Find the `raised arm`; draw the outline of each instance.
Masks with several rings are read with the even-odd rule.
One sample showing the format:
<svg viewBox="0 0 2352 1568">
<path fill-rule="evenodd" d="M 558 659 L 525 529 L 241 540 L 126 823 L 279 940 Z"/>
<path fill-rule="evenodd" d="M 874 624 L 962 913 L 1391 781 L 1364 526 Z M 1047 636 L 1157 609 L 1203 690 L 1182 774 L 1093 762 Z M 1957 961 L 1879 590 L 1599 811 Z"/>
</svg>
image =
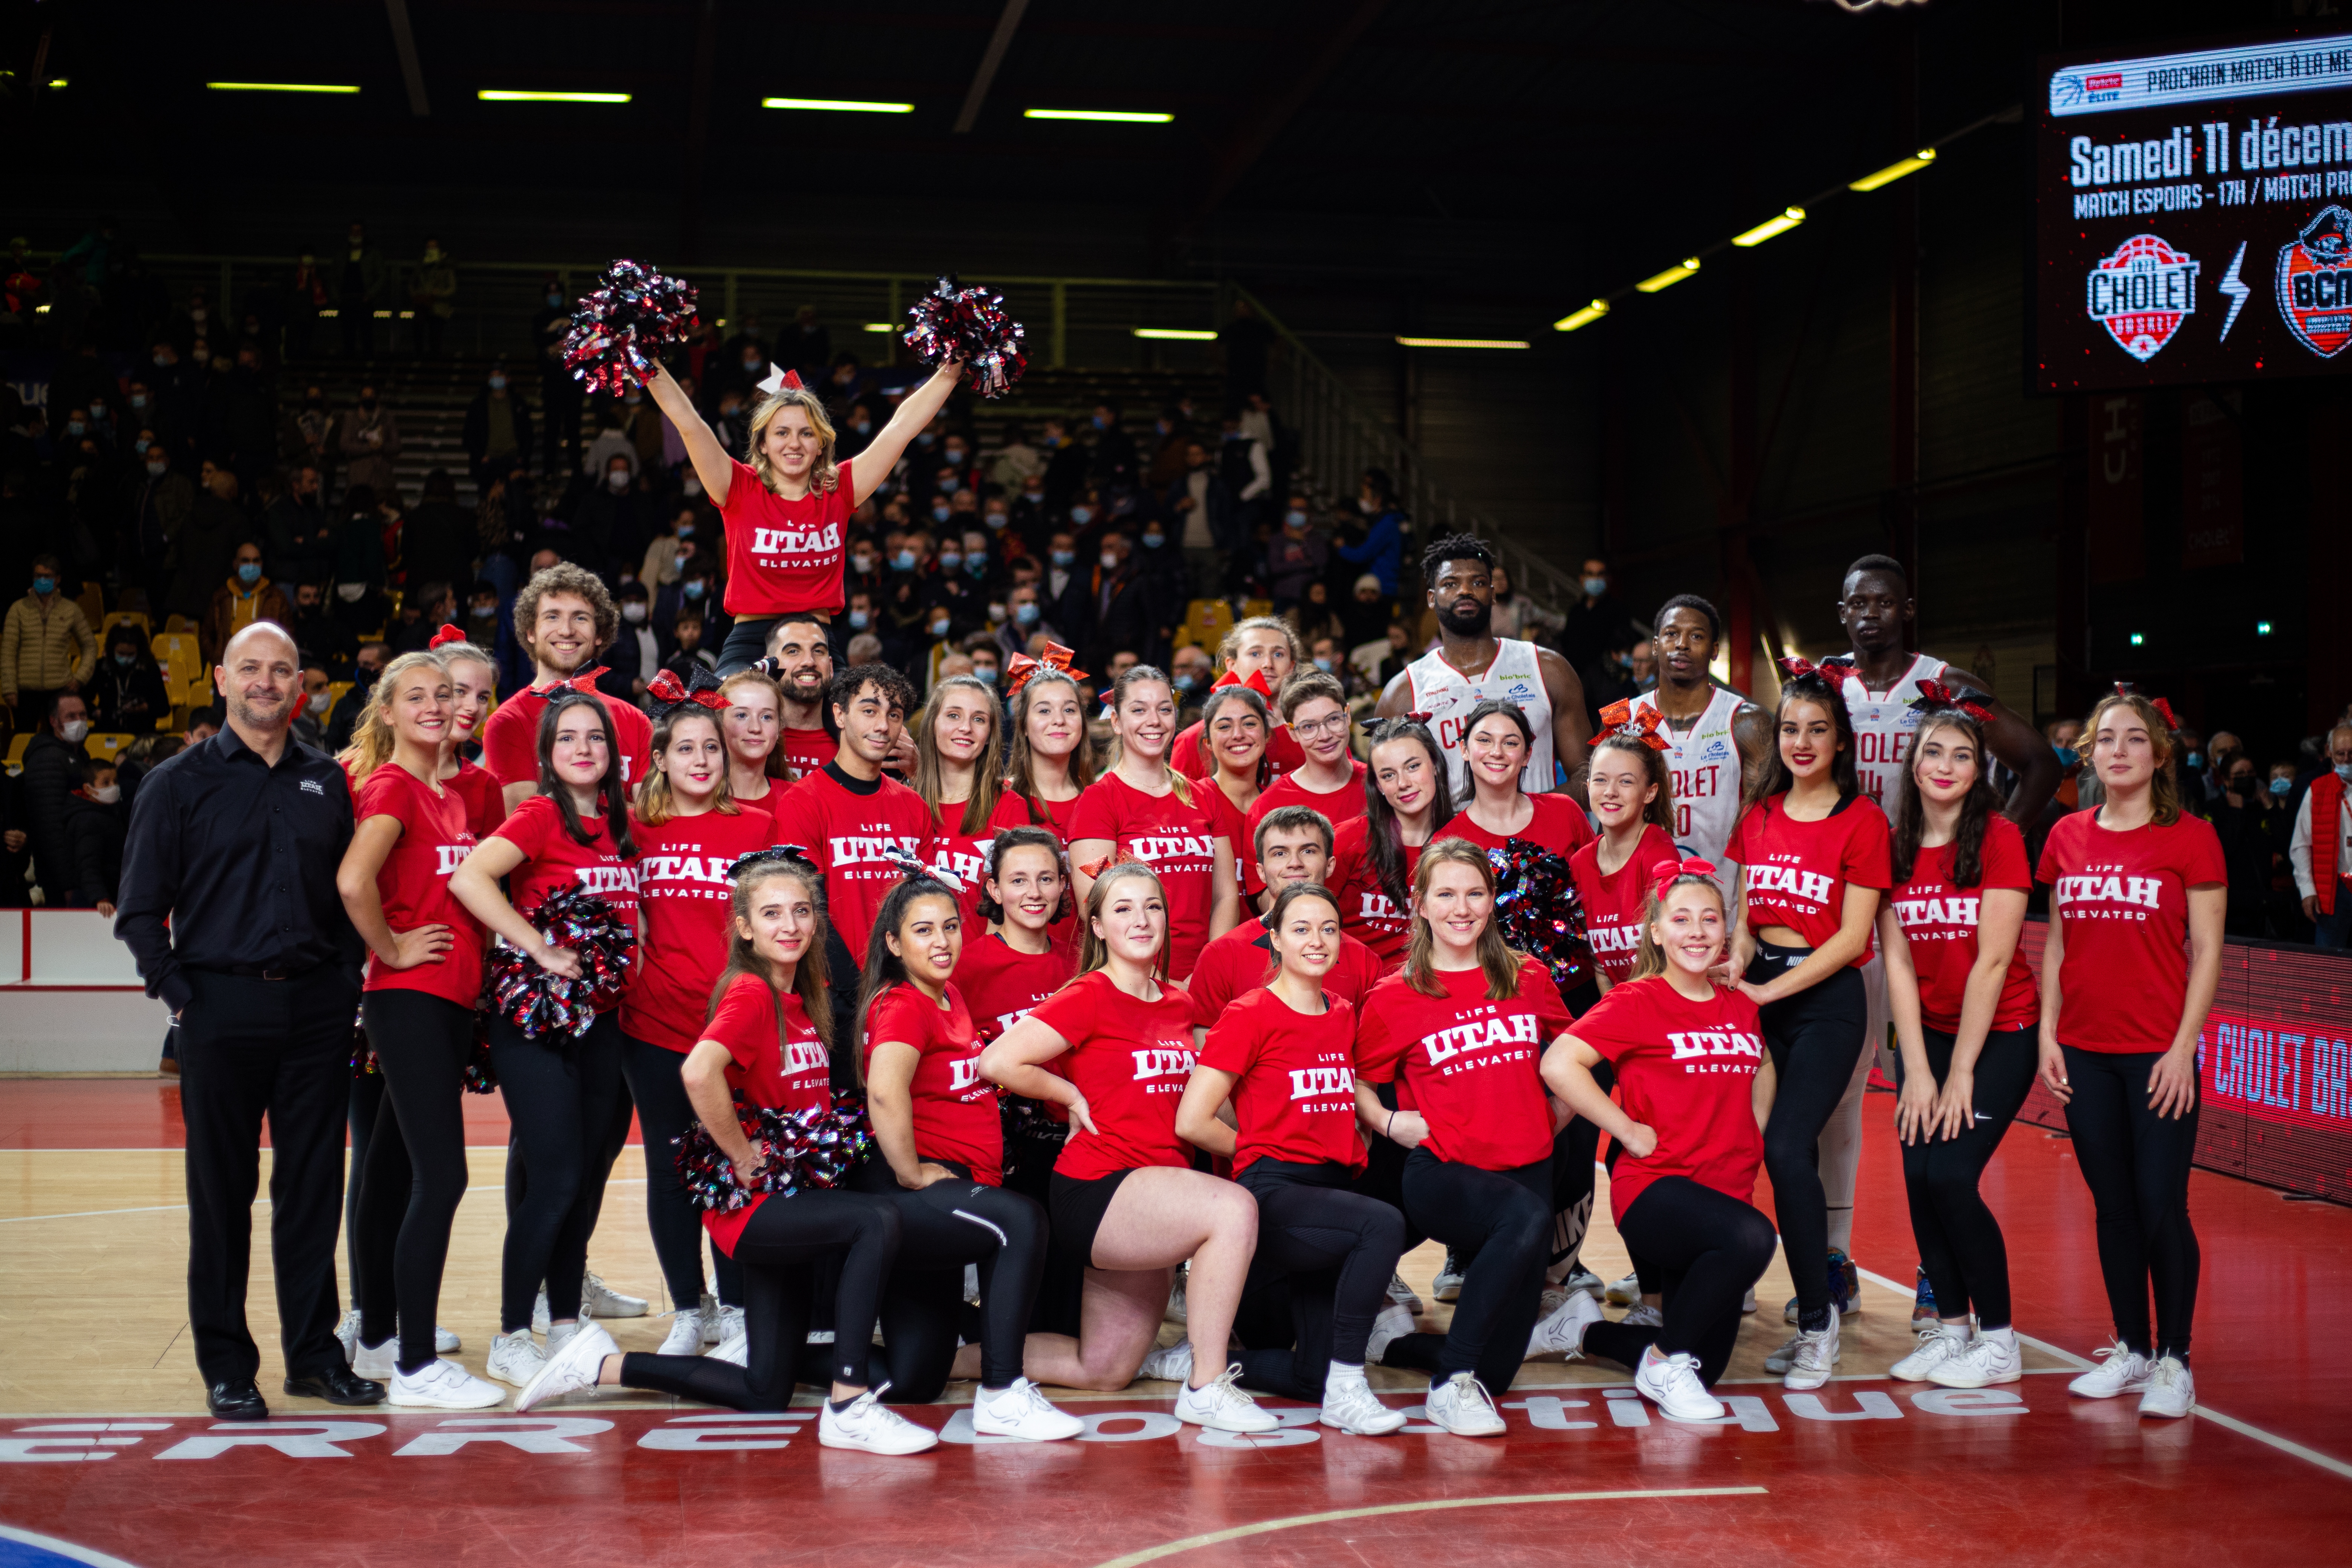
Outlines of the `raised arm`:
<svg viewBox="0 0 2352 1568">
<path fill-rule="evenodd" d="M 852 505 L 863 504 L 891 472 L 913 438 L 929 425 L 954 390 L 963 369 L 960 361 L 943 361 L 930 379 L 904 396 L 889 422 L 853 463 Z"/>
<path fill-rule="evenodd" d="M 653 362 L 642 365 L 643 378 L 657 406 L 679 432 L 689 459 L 713 507 L 724 509 L 733 482 L 733 462 L 677 382 Z"/>
</svg>

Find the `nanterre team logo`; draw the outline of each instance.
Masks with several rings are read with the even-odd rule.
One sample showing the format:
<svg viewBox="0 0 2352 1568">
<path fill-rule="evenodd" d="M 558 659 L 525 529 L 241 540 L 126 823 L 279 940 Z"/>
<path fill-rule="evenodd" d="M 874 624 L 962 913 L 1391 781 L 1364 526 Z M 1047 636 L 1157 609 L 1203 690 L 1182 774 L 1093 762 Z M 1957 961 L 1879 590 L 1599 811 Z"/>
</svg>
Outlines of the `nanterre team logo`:
<svg viewBox="0 0 2352 1568">
<path fill-rule="evenodd" d="M 2091 270 L 2086 282 L 2086 310 L 2091 319 L 2105 326 L 2120 348 L 2143 363 L 2165 348 L 2187 316 L 2193 313 L 2199 263 L 2155 235 L 2133 236 Z"/>
<path fill-rule="evenodd" d="M 2308 349 L 2324 358 L 2332 358 L 2352 341 L 2352 214 L 2338 205 L 2324 208 L 2292 243 L 2281 248 L 2276 271 L 2276 291 L 2281 313 L 2290 331 Z"/>
</svg>

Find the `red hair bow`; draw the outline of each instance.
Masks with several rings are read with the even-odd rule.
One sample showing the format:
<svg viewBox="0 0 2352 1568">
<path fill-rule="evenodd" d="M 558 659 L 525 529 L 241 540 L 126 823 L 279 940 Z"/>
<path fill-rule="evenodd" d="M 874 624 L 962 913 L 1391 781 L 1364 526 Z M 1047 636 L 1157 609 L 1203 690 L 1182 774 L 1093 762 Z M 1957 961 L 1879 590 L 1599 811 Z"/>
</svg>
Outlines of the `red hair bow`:
<svg viewBox="0 0 2352 1568">
<path fill-rule="evenodd" d="M 1957 689 L 1938 680 L 1924 679 L 1918 682 L 1920 696 L 1909 705 L 1920 709 L 1957 709 L 1966 712 L 1980 723 L 1990 724 L 1996 719 L 1993 710 L 1984 703 L 1974 700 L 1979 694 L 1972 691 Z"/>
<path fill-rule="evenodd" d="M 2115 686 L 2116 694 L 2123 697 L 2141 696 L 2158 711 L 2168 731 L 2178 731 L 2180 726 L 2168 700 L 2161 697 L 2149 698 L 2137 692 L 2128 682 L 2117 682 Z"/>
<path fill-rule="evenodd" d="M 1617 736 L 1659 751 L 1670 749 L 1671 742 L 1658 732 L 1660 726 L 1658 712 L 1653 708 L 1635 709 L 1630 700 L 1621 700 L 1603 708 L 1599 715 L 1604 728 Z"/>
<path fill-rule="evenodd" d="M 1426 726 L 1435 716 L 1433 711 L 1411 711 L 1400 716 L 1405 721 Z"/>
<path fill-rule="evenodd" d="M 1008 661 L 1005 690 L 1008 696 L 1017 695 L 1033 679 L 1045 673 L 1059 673 L 1076 680 L 1087 679 L 1087 672 L 1073 668 L 1074 649 L 1048 641 L 1041 658 L 1034 658 L 1023 653 L 1014 653 Z"/>
<path fill-rule="evenodd" d="M 593 693 L 596 689 L 595 681 L 609 670 L 606 667 L 599 666 L 579 673 L 557 683 L 556 687 L 547 689 L 551 691 L 565 687 L 585 693 Z"/>
<path fill-rule="evenodd" d="M 1229 668 L 1212 683 L 1212 690 L 1236 686 L 1244 687 L 1255 692 L 1270 703 L 1274 697 L 1265 679 L 1263 668 L 1254 669 L 1245 679 L 1233 669 Z"/>
<path fill-rule="evenodd" d="M 467 640 L 466 634 L 457 625 L 444 623 L 429 640 L 428 650 L 436 650 L 448 644 L 464 642 Z"/>
<path fill-rule="evenodd" d="M 759 389 L 761 393 L 772 395 L 782 389 L 803 390 L 804 384 L 793 370 L 779 367 L 759 384 Z"/>
<path fill-rule="evenodd" d="M 1136 864 L 1149 866 L 1149 862 L 1122 847 L 1116 848 L 1114 853 L 1089 863 L 1079 865 L 1075 868 L 1091 879 L 1098 878 L 1108 869 L 1114 866 L 1123 864 Z"/>
<path fill-rule="evenodd" d="M 1663 897 L 1677 879 L 1686 876 L 1715 878 L 1717 868 L 1711 861 L 1695 858 L 1655 862 L 1652 868 L 1653 891 L 1655 896 Z"/>
<path fill-rule="evenodd" d="M 1843 679 L 1853 668 L 1852 660 L 1841 658 L 1827 658 L 1816 664 L 1805 659 L 1801 656 L 1792 655 L 1781 658 L 1776 662 L 1790 679 L 1816 675 L 1834 685 L 1842 684 Z"/>
<path fill-rule="evenodd" d="M 724 711 L 729 706 L 728 700 L 719 693 L 717 681 L 698 666 L 691 684 L 682 680 L 674 670 L 661 670 L 647 685 L 647 694 L 655 700 L 663 712 L 690 701 L 714 711 Z"/>
</svg>

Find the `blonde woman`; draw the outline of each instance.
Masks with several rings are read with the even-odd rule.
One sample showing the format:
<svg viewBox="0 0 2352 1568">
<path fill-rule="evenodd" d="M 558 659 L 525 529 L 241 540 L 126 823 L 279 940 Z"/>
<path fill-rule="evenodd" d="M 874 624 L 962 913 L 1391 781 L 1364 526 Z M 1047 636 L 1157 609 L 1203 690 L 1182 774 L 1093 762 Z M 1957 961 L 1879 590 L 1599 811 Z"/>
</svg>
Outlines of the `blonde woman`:
<svg viewBox="0 0 2352 1568">
<path fill-rule="evenodd" d="M 961 913 L 965 931 L 979 933 L 979 912 L 989 848 L 996 834 L 993 820 L 1004 789 L 1003 726 L 995 690 L 974 676 L 959 674 L 937 682 L 914 725 L 917 752 L 914 785 L 937 825 L 929 858 L 934 868 L 951 874 L 961 888 Z"/>
<path fill-rule="evenodd" d="M 786 784 L 779 776 L 775 757 L 782 731 L 782 701 L 776 681 L 760 671 L 745 668 L 723 679 L 717 689 L 727 704 L 719 710 L 721 732 L 727 748 L 730 796 L 736 802 L 772 812 L 775 803 L 770 796 Z"/>
</svg>

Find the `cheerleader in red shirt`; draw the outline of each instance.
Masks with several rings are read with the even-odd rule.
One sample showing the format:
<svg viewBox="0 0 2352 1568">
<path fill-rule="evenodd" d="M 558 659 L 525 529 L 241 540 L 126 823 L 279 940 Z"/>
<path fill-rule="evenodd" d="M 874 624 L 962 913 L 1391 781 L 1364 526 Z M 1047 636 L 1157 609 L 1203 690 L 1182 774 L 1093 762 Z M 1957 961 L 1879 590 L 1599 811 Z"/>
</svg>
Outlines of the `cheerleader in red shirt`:
<svg viewBox="0 0 2352 1568">
<path fill-rule="evenodd" d="M 720 714 L 720 725 L 728 756 L 730 795 L 740 805 L 755 806 L 773 816 L 777 793 L 791 786 L 778 749 L 782 731 L 781 700 L 776 683 L 761 670 L 743 669 L 723 679 L 717 689 L 728 703 Z"/>
<path fill-rule="evenodd" d="M 1356 1124 L 1353 1070 L 1355 1010 L 1324 987 L 1343 942 L 1335 899 L 1321 886 L 1299 881 L 1281 889 L 1264 920 L 1278 970 L 1272 982 L 1234 1002 L 1212 1028 L 1177 1111 L 1177 1133 L 1195 1147 L 1232 1162 L 1235 1177 L 1258 1203 L 1257 1270 L 1286 1278 L 1296 1347 L 1247 1351 L 1242 1380 L 1278 1395 L 1319 1402 L 1321 1424 L 1357 1435 L 1386 1435 L 1404 1426 L 1404 1413 L 1385 1407 L 1368 1386 L 1364 1367 L 1369 1342 L 1405 1243 L 1405 1218 L 1394 1206 L 1349 1190 L 1368 1155 Z M 1219 1119 L 1230 1100 L 1236 1126 Z"/>
<path fill-rule="evenodd" d="M 1070 981 L 1076 961 L 1056 933 L 1077 923 L 1072 917 L 1068 870 L 1057 839 L 1047 828 L 1024 826 L 1000 829 L 989 848 L 979 912 L 983 928 L 967 936 L 957 972 L 958 984 L 967 999 L 981 1045 L 990 1044 Z M 1059 1107 L 1008 1096 L 1003 1113 L 1005 1187 L 1049 1205 L 1053 1166 L 1066 1135 Z"/>
<path fill-rule="evenodd" d="M 866 1194 L 837 1189 L 799 1188 L 785 1194 L 755 1194 L 739 1208 L 703 1210 L 702 1224 L 715 1246 L 740 1267 L 746 1290 L 743 1358 L 622 1353 L 604 1329 L 592 1321 L 551 1355 L 515 1401 L 518 1411 L 596 1386 L 627 1386 L 752 1413 L 790 1409 L 806 1343 L 817 1263 L 837 1259 L 829 1396 L 818 1417 L 820 1445 L 891 1455 L 926 1451 L 938 1438 L 882 1405 L 869 1377 L 870 1343 L 882 1292 L 898 1250 L 899 1228 L 894 1206 Z M 828 1106 L 831 1004 L 825 994 L 821 874 L 789 847 L 760 851 L 731 867 L 730 934 L 726 967 L 712 990 L 707 1020 L 678 1071 L 698 1119 L 747 1185 L 758 1176 L 765 1156 L 742 1131 L 737 1105 L 798 1111 Z"/>
<path fill-rule="evenodd" d="M 1599 1123 L 1622 1151 L 1612 1168 L 1612 1212 L 1622 1237 L 1659 1272 L 1664 1308 L 1658 1324 L 1607 1323 L 1590 1297 L 1578 1293 L 1570 1302 L 1582 1325 L 1575 1347 L 1635 1369 L 1635 1388 L 1674 1419 L 1716 1420 L 1726 1411 L 1708 1391 L 1722 1375 L 1738 1334 L 1744 1296 L 1772 1258 L 1773 1224 L 1748 1203 L 1765 1149 L 1759 1131 L 1772 1104 L 1774 1074 L 1755 1003 L 1713 978 L 1727 939 L 1723 900 L 1710 862 L 1668 859 L 1657 865 L 1635 965 L 1630 974 L 1545 1054 L 1542 1078 L 1577 1114 Z M 1593 1075 L 1603 1061 L 1612 1064 L 1620 1100 L 1613 1102 Z"/>
<path fill-rule="evenodd" d="M 450 721 L 442 744 L 437 778 L 465 801 L 468 824 L 478 842 L 494 832 L 506 815 L 502 788 L 494 773 L 460 755 L 460 748 L 472 742 L 494 705 L 497 671 L 491 655 L 467 640 L 456 626 L 444 626 L 429 644 L 449 674 L 452 696 Z"/>
<path fill-rule="evenodd" d="M 2090 762 L 2105 794 L 2101 807 L 2065 817 L 2050 833 L 2036 872 L 2053 889 L 2039 1026 L 2039 1079 L 2066 1109 L 2075 1154 L 2097 1207 L 2099 1252 L 2117 1342 L 2100 1366 L 2073 1381 L 2072 1392 L 2095 1398 L 2140 1393 L 2142 1415 L 2186 1416 L 2195 1401 L 2188 1358 L 2200 1257 L 2188 1209 L 2189 1173 L 2196 1144 L 2199 1103 L 2198 1042 L 2220 980 L 2227 889 L 2225 860 L 2211 824 L 2183 813 L 2170 768 L 2174 724 L 2165 705 L 2121 691 L 2100 701 L 2085 722 Z"/>
<path fill-rule="evenodd" d="M 997 691 L 973 675 L 958 675 L 938 680 L 914 725 L 917 752 L 913 786 L 932 813 L 935 833 L 929 861 L 936 869 L 948 873 L 961 888 L 964 926 L 976 933 L 986 851 L 996 832 L 993 823 L 1003 790 L 1003 743 Z"/>
<path fill-rule="evenodd" d="M 1169 920 L 1160 879 L 1147 864 L 1126 860 L 1108 867 L 1092 883 L 1079 975 L 982 1052 L 982 1075 L 1018 1094 L 1066 1107 L 1071 1130 L 1053 1180 L 1053 1246 L 1087 1266 L 1078 1336 L 1032 1335 L 1025 1360 L 1030 1375 L 1048 1384 L 1102 1390 L 1124 1388 L 1139 1373 L 1184 1379 L 1175 1409 L 1180 1419 L 1218 1430 L 1262 1433 L 1279 1424 L 1234 1385 L 1241 1368 L 1219 1366 L 1256 1241 L 1256 1207 L 1246 1189 L 1192 1167 L 1192 1151 L 1175 1132 L 1176 1108 L 1196 1060 L 1188 1000 L 1181 987 L 1164 981 Z M 1187 1344 L 1153 1352 L 1176 1264 L 1191 1259 L 1188 1326 L 1198 1342 L 1221 1347 L 1219 1355 L 1193 1358 Z"/>
<path fill-rule="evenodd" d="M 1412 921 L 1411 894 L 1423 848 L 1454 816 L 1446 765 L 1435 740 L 1422 722 L 1404 716 L 1382 721 L 1370 731 L 1364 814 L 1336 826 L 1330 887 L 1340 896 L 1343 928 L 1374 952 L 1391 973 L 1403 961 Z"/>
<path fill-rule="evenodd" d="M 1490 1393 L 1508 1388 L 1528 1354 L 1571 1350 L 1594 1304 L 1580 1290 L 1538 1324 L 1543 1278 L 1553 1226 L 1552 1152 L 1557 1121 L 1537 1067 L 1545 1048 L 1570 1026 L 1570 1015 L 1544 965 L 1508 948 L 1493 916 L 1494 876 L 1483 850 L 1460 839 L 1431 843 L 1414 872 L 1412 931 L 1403 968 L 1373 988 L 1361 1011 L 1356 1048 L 1357 1101 L 1365 1127 L 1407 1149 L 1402 1195 L 1410 1228 L 1468 1259 L 1449 1333 L 1402 1335 L 1384 1354 L 1385 1363 L 1429 1369 L 1428 1418 L 1455 1436 L 1491 1436 L 1505 1431 Z M 1395 1109 L 1378 1098 L 1375 1085 L 1396 1083 Z"/>
<path fill-rule="evenodd" d="M 452 1224 L 468 1182 L 462 1099 L 482 969 L 479 930 L 450 894 L 450 874 L 474 845 L 463 800 L 436 779 L 452 705 L 448 674 L 436 655 L 415 652 L 396 658 L 383 671 L 345 762 L 352 778 L 357 828 L 337 873 L 337 887 L 354 926 L 371 949 L 361 1016 L 383 1079 L 384 1098 L 372 1131 L 357 1206 L 354 1288 L 360 1314 L 352 1367 L 362 1376 L 389 1379 L 388 1404 L 473 1410 L 500 1403 L 500 1390 L 436 1355 L 436 1314 Z M 395 1322 L 406 1325 L 394 1347 Z"/>
<path fill-rule="evenodd" d="M 1284 730 L 1299 744 L 1305 760 L 1299 766 L 1274 780 L 1248 811 L 1247 825 L 1250 834 L 1266 813 L 1289 805 L 1302 805 L 1317 810 L 1336 826 L 1364 813 L 1366 764 L 1353 758 L 1349 748 L 1353 725 L 1346 706 L 1345 692 L 1336 677 L 1312 667 L 1295 673 L 1281 686 L 1276 700 L 1284 720 Z M 1235 840 L 1237 845 L 1246 844 L 1247 835 Z"/>
<path fill-rule="evenodd" d="M 1030 826 L 1050 828 L 1065 847 L 1069 840 L 1069 825 L 1083 792 L 1096 781 L 1096 770 L 1077 681 L 1080 674 L 1068 667 L 1069 649 L 1049 645 L 1042 660 L 1015 656 L 1005 686 L 1011 701 L 1006 779 L 991 824 L 999 828 Z"/>
<path fill-rule="evenodd" d="M 894 889 L 877 913 L 865 962 L 859 1022 L 863 1075 L 877 1152 L 852 1175 L 851 1188 L 892 1202 L 901 1220 L 901 1246 L 879 1309 L 889 1366 L 885 1381 L 898 1403 L 931 1404 L 951 1376 L 979 1378 L 972 1419 L 977 1433 L 1043 1441 L 1076 1436 L 1084 1424 L 1052 1406 L 1022 1373 L 1027 1330 L 1045 1263 L 1048 1226 L 1044 1206 L 1001 1185 L 1003 1143 L 996 1091 L 978 1072 L 980 1045 L 969 1008 L 952 980 L 963 944 L 960 892 L 951 885 L 919 868 Z M 981 1343 L 959 1354 L 965 1265 L 978 1266 L 982 1307 Z"/>
<path fill-rule="evenodd" d="M 1766 1361 L 1791 1389 L 1819 1388 L 1841 1358 L 1838 1318 L 1852 1301 L 1843 1279 L 1846 1261 L 1829 1253 L 1827 1200 L 1815 1156 L 1820 1134 L 1861 1069 L 1867 1025 L 1861 966 L 1870 957 L 1872 927 L 1890 877 L 1887 820 L 1857 784 L 1853 725 L 1843 697 L 1832 680 L 1801 660 L 1790 659 L 1779 703 L 1776 750 L 1769 764 L 1753 772 L 1727 854 L 1740 866 L 1731 970 L 1759 1007 L 1779 1083 L 1765 1142 L 1780 1228 L 1796 1289 L 1797 1332 Z"/>
<path fill-rule="evenodd" d="M 1070 847 L 1080 900 L 1089 898 L 1091 871 L 1121 854 L 1150 865 L 1164 889 L 1168 928 L 1167 974 L 1179 982 L 1189 976 L 1202 947 L 1240 921 L 1234 842 L 1220 830 L 1202 786 L 1167 766 L 1166 747 L 1175 729 L 1177 712 L 1168 678 L 1154 667 L 1138 664 L 1116 679 L 1108 701 L 1119 750 L 1117 764 L 1082 795 L 1070 824 Z"/>
<path fill-rule="evenodd" d="M 667 671 L 656 678 L 650 691 L 656 702 L 651 773 L 639 789 L 630 817 L 638 859 L 639 962 L 619 1013 L 624 1075 L 642 1128 L 648 1229 L 675 1310 L 660 1354 L 690 1355 L 740 1333 L 743 1298 L 740 1271 L 724 1252 L 716 1253 L 716 1300 L 704 1290 L 700 1216 L 677 1176 L 672 1146 L 696 1121 L 678 1069 L 698 1039 L 696 1021 L 727 958 L 730 865 L 772 842 L 770 816 L 731 798 L 728 752 L 720 730 L 723 699 L 698 668 L 692 688 Z"/>
<path fill-rule="evenodd" d="M 1646 922 L 1649 868 L 1678 858 L 1671 835 L 1675 818 L 1671 775 L 1662 745 L 1654 743 L 1654 718 L 1647 733 L 1633 720 L 1595 740 L 1588 779 L 1588 796 L 1601 826 L 1600 837 L 1578 848 L 1568 858 L 1585 914 L 1598 988 L 1603 994 L 1631 973 Z M 1474 778 L 1479 776 L 1479 751 L 1474 743 L 1469 751 Z"/>
<path fill-rule="evenodd" d="M 1472 709 L 1465 727 L 1463 743 L 1468 778 L 1475 793 L 1441 832 L 1441 836 L 1465 838 L 1485 849 L 1502 848 L 1512 839 L 1532 842 L 1565 861 L 1594 839 L 1593 830 L 1574 795 L 1563 791 L 1528 796 L 1519 785 L 1532 743 L 1532 729 L 1518 704 L 1491 698 Z"/>
<path fill-rule="evenodd" d="M 502 1262 L 500 1331 L 488 1359 L 490 1375 L 521 1386 L 535 1376 L 544 1359 L 531 1340 L 534 1297 L 545 1281 L 551 1352 L 577 1333 L 587 1247 L 610 1162 L 609 1135 L 623 1097 L 621 1034 L 615 1011 L 606 1010 L 578 1036 L 530 1039 L 502 1016 L 490 1020 L 490 1049 L 503 1099 L 530 1175 L 525 1190 L 510 1207 Z M 636 847 L 630 832 L 612 721 L 604 703 L 592 694 L 560 688 L 540 716 L 540 792 L 522 802 L 490 837 L 476 847 L 452 878 L 451 891 L 478 922 L 554 973 L 576 975 L 581 963 L 572 949 L 550 945 L 524 915 L 557 889 L 575 885 L 604 900 L 625 923 L 636 920 Z"/>
<path fill-rule="evenodd" d="M 1247 851 L 1253 820 L 1265 789 L 1269 728 L 1266 700 L 1254 686 L 1229 678 L 1204 700 L 1200 724 L 1203 757 L 1213 765 L 1209 778 L 1199 782 L 1210 786 L 1209 801 L 1216 811 L 1220 830 L 1230 837 L 1237 858 L 1236 875 L 1244 900 L 1255 900 L 1265 890 Z"/>
<path fill-rule="evenodd" d="M 1921 715 L 1893 802 L 1892 889 L 1876 920 L 1899 1051 L 1897 1126 L 1913 1228 L 1939 1321 L 1918 1326 L 1918 1347 L 1891 1369 L 1895 1377 L 1970 1389 L 2020 1379 L 2022 1363 L 2011 1322 L 2008 1259 L 1999 1222 L 1979 1192 L 1979 1179 L 2032 1085 L 2039 1003 L 2032 973 L 2018 946 L 2032 879 L 2022 832 L 2002 812 L 2003 799 L 1985 776 L 1984 710 L 1955 703 L 1939 682 L 1922 682 L 1924 695 L 1910 705 Z"/>
</svg>

